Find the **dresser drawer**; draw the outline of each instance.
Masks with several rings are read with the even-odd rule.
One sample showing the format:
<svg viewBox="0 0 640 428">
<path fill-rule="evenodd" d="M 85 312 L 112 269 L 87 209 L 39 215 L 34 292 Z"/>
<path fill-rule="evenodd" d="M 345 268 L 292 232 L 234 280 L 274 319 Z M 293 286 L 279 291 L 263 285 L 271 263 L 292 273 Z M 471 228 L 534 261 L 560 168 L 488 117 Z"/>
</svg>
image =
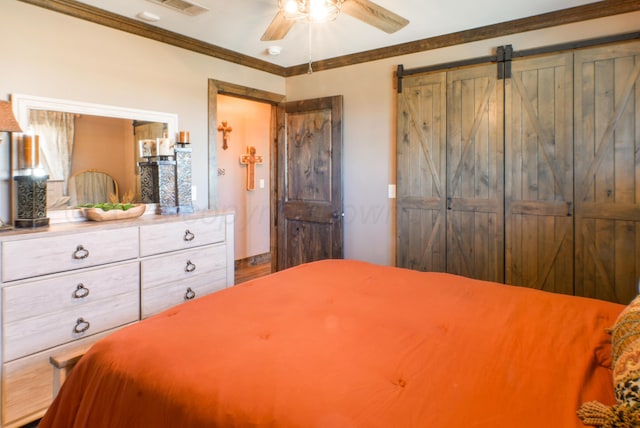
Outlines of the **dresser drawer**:
<svg viewBox="0 0 640 428">
<path fill-rule="evenodd" d="M 42 415 L 53 399 L 53 388 L 52 384 L 53 368 L 49 361 L 50 356 L 89 348 L 93 343 L 111 333 L 111 331 L 97 335 L 20 359 L 10 363 L 2 364 L 2 425 L 5 426 L 31 416 L 35 420 Z"/>
<path fill-rule="evenodd" d="M 225 241 L 225 222 L 226 216 L 215 216 L 206 218 L 149 225 L 144 225 L 140 227 L 140 256 L 146 256 L 195 247 L 204 245 L 217 243 Z"/>
<path fill-rule="evenodd" d="M 120 294 L 127 294 L 136 293 L 139 287 L 139 265 L 136 261 L 105 268 L 87 269 L 51 278 L 27 282 L 17 285 L 4 287 L 2 291 L 2 304 L 4 319 L 4 323 L 12 323 L 25 319 L 46 315 L 51 312 L 62 312 L 104 299 L 109 299 Z"/>
<path fill-rule="evenodd" d="M 143 289 L 154 287 L 163 284 L 193 279 L 197 276 L 204 275 L 220 270 L 226 270 L 226 247 L 223 243 L 219 245 L 209 246 L 159 256 L 146 259 L 141 262 L 141 283 Z"/>
<path fill-rule="evenodd" d="M 68 235 L 43 237 L 3 242 L 2 247 L 2 278 L 4 282 L 92 266 L 124 260 L 133 259 L 138 256 L 138 228 L 130 227 L 121 229 L 76 233 Z"/>
<path fill-rule="evenodd" d="M 221 269 L 205 275 L 200 275 L 188 281 L 174 282 L 142 290 L 142 318 L 145 318 L 177 305 L 184 302 L 204 296 L 213 292 L 226 288 L 226 273 L 224 269 Z"/>
<path fill-rule="evenodd" d="M 10 361 L 23 356 L 38 352 L 57 345 L 66 343 L 135 321 L 139 320 L 139 289 L 134 292 L 115 296 L 109 299 L 99 300 L 61 312 L 53 312 L 42 316 L 29 318 L 11 323 L 4 323 L 3 346 L 4 361 Z"/>
</svg>

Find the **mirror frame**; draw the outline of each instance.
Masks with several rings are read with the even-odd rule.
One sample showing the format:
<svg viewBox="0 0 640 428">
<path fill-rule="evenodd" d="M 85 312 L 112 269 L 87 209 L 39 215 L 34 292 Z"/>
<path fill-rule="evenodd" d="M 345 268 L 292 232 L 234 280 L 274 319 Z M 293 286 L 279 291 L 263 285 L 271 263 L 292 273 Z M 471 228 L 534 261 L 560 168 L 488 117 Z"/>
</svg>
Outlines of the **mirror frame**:
<svg viewBox="0 0 640 428">
<path fill-rule="evenodd" d="M 174 113 L 169 113 L 92 103 L 19 94 L 11 94 L 10 98 L 15 117 L 23 130 L 27 130 L 29 126 L 29 109 L 55 111 L 132 120 L 167 123 L 168 135 L 173 139 L 178 131 L 178 115 Z M 80 214 L 78 209 L 71 208 L 64 210 L 50 210 L 47 213 L 52 223 L 86 220 Z M 10 150 L 10 167 L 12 175 L 17 162 L 16 155 Z M 11 207 L 12 219 L 15 218 L 15 195 L 11 195 Z M 62 216 L 51 214 L 61 212 Z"/>
</svg>

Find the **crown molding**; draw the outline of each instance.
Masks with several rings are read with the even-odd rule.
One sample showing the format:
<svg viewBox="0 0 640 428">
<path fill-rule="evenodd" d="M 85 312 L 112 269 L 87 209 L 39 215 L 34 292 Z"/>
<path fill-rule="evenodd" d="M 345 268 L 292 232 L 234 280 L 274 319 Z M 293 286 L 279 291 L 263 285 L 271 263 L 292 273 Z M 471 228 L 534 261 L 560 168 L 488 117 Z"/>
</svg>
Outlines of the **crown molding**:
<svg viewBox="0 0 640 428">
<path fill-rule="evenodd" d="M 632 12 L 640 10 L 640 0 L 604 0 L 598 2 L 510 21 L 494 24 L 406 43 L 313 62 L 312 67 L 314 71 L 320 71 L 420 52 L 514 34 L 610 16 Z M 286 77 L 308 73 L 308 63 L 286 68 Z"/>
<path fill-rule="evenodd" d="M 640 0 L 602 0 L 594 3 L 500 23 L 396 45 L 313 62 L 313 71 L 321 71 L 456 45 L 578 22 L 632 12 L 640 10 Z M 169 31 L 72 0 L 18 0 L 23 2 L 133 34 L 234 63 L 284 77 L 306 74 L 308 70 L 308 64 L 284 67 Z"/>
</svg>

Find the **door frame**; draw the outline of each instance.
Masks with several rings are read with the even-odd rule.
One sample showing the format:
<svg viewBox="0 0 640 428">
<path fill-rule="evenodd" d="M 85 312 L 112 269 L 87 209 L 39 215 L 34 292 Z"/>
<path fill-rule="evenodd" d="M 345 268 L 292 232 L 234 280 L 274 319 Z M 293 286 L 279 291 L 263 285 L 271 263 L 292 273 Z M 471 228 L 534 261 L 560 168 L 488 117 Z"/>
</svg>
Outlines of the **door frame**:
<svg viewBox="0 0 640 428">
<path fill-rule="evenodd" d="M 277 127 L 278 119 L 278 106 L 285 102 L 285 95 L 270 92 L 213 79 L 208 79 L 208 86 L 208 209 L 217 209 L 218 183 L 218 163 L 217 150 L 218 146 L 217 113 L 217 98 L 219 94 L 270 104 L 271 108 L 270 143 L 270 186 L 271 190 L 270 199 L 270 239 L 271 271 L 276 272 L 278 256 L 278 239 L 276 227 L 277 221 L 278 181 L 278 131 Z"/>
</svg>

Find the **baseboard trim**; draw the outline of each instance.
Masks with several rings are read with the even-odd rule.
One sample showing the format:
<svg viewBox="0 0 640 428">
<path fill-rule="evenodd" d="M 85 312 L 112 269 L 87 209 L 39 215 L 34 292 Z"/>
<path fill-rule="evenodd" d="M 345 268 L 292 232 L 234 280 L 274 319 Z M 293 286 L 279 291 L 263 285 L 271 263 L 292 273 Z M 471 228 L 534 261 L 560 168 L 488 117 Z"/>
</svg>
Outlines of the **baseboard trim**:
<svg viewBox="0 0 640 428">
<path fill-rule="evenodd" d="M 235 266 L 236 270 L 240 268 L 254 266 L 271 262 L 271 253 L 264 253 L 262 254 L 255 255 L 243 259 L 235 260 Z"/>
</svg>

